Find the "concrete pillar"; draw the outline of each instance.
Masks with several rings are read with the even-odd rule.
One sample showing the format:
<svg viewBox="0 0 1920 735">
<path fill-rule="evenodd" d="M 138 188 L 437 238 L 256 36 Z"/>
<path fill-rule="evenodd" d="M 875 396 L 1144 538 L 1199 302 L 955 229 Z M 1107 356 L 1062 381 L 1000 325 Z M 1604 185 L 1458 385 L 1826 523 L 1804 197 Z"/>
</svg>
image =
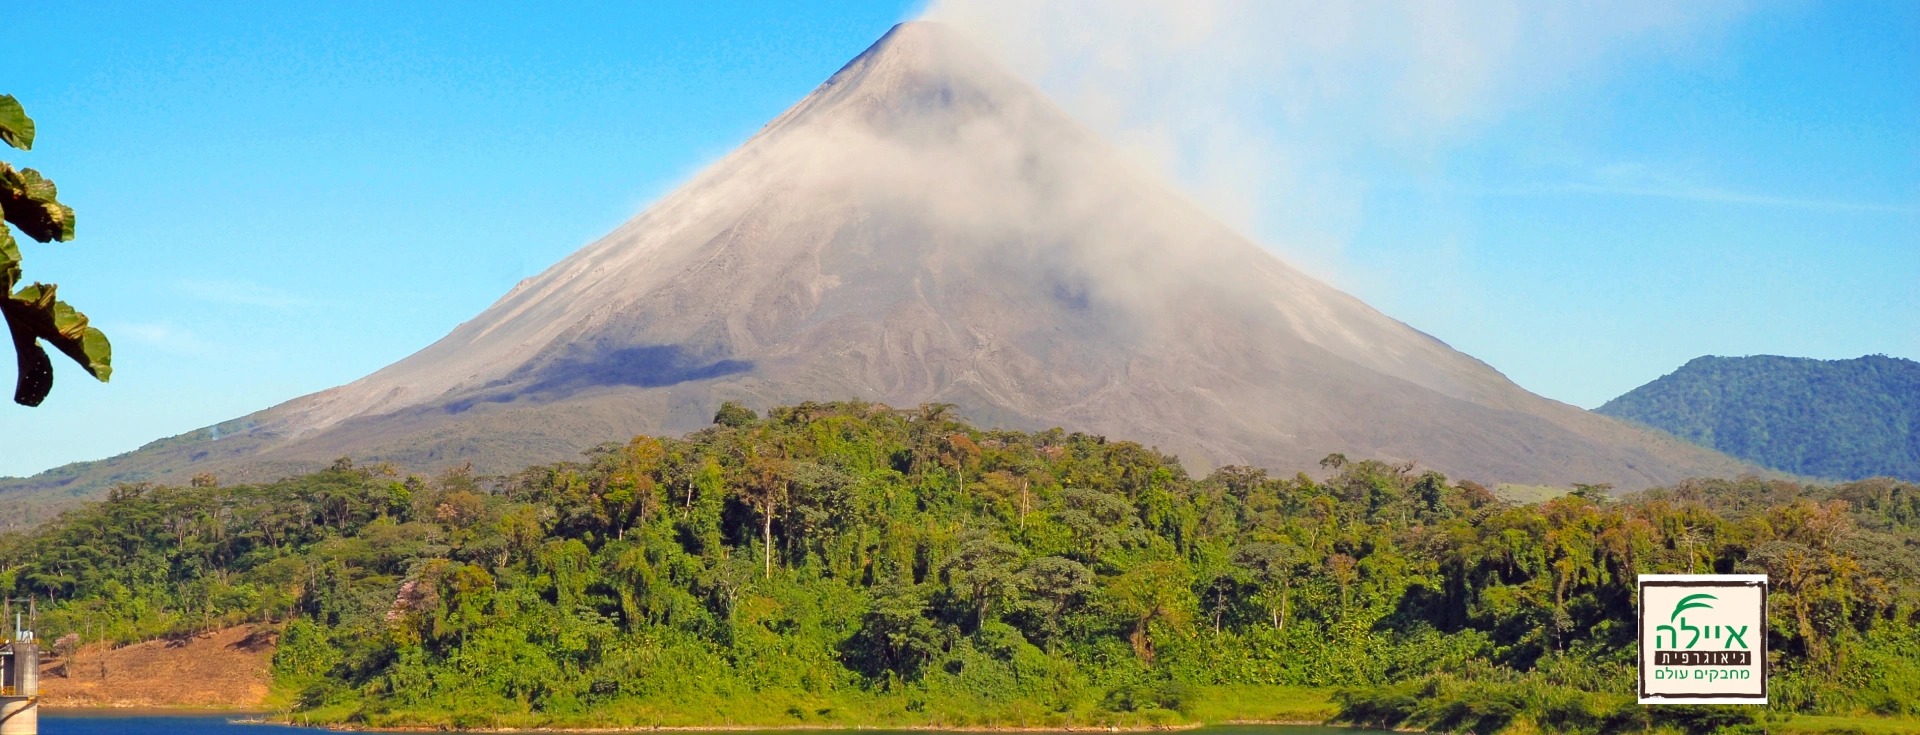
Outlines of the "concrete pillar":
<svg viewBox="0 0 1920 735">
<path fill-rule="evenodd" d="M 22 639 L 12 641 L 6 648 L 3 683 L 8 686 L 0 692 L 0 735 L 37 735 L 38 672 L 39 662 L 37 643 L 28 633 Z"/>
<path fill-rule="evenodd" d="M 37 735 L 37 697 L 15 696 L 0 697 L 0 735 Z"/>
<path fill-rule="evenodd" d="M 40 660 L 38 653 L 37 640 L 30 638 L 13 642 L 14 658 L 19 668 L 19 673 L 14 683 L 16 688 L 15 695 L 33 697 L 38 695 L 38 677 Z"/>
</svg>

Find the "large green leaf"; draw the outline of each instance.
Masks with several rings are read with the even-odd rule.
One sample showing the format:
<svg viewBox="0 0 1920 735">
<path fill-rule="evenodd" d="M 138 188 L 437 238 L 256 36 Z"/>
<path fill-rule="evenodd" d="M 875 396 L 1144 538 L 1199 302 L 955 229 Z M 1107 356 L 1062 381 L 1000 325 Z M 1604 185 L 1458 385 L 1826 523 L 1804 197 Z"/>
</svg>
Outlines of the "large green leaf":
<svg viewBox="0 0 1920 735">
<path fill-rule="evenodd" d="M 107 381 L 111 373 L 111 346 L 104 334 L 89 325 L 87 317 L 55 297 L 55 286 L 37 283 L 16 292 L 14 287 L 22 277 L 19 248 L 6 224 L 0 223 L 0 314 L 4 319 L 17 357 L 18 373 L 15 402 L 29 406 L 38 406 L 49 392 L 53 383 L 52 360 L 40 343 L 44 340 L 74 360 L 98 380 Z M 39 242 L 72 240 L 74 233 L 74 210 L 57 201 L 57 186 L 33 169 L 17 169 L 0 161 L 0 217 Z M 36 127 L 17 100 L 9 95 L 0 95 L 0 141 L 23 150 L 31 149 Z"/>
<path fill-rule="evenodd" d="M 74 211 L 57 200 L 57 189 L 52 181 L 42 176 L 35 169 L 16 169 L 0 161 L 0 210 L 4 211 L 5 221 L 13 224 L 29 236 L 41 242 L 71 240 L 74 235 Z"/>
<path fill-rule="evenodd" d="M 10 294 L 14 285 L 21 278 L 21 254 L 18 249 L 17 244 L 7 227 L 0 225 L 0 294 Z"/>
<path fill-rule="evenodd" d="M 26 115 L 23 108 L 17 100 L 10 95 L 0 95 L 0 141 L 22 150 L 30 150 L 35 136 L 35 126 L 31 118 Z"/>
<path fill-rule="evenodd" d="M 43 400 L 52 383 L 51 364 L 36 340 L 44 340 L 74 360 L 92 375 L 103 382 L 109 380 L 111 373 L 111 346 L 104 334 L 89 325 L 87 317 L 55 297 L 56 286 L 36 283 L 0 300 L 0 313 L 4 314 L 17 353 L 20 370 L 15 399 L 21 405 L 34 406 Z"/>
</svg>

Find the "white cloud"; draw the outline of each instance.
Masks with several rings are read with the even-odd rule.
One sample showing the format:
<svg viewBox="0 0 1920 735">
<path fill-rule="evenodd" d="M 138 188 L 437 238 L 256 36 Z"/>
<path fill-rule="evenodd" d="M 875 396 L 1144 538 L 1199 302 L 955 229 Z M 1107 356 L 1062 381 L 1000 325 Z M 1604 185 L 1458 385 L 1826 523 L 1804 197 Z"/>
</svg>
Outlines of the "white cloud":
<svg viewBox="0 0 1920 735">
<path fill-rule="evenodd" d="M 1673 199 L 1690 201 L 1841 212 L 1874 212 L 1911 214 L 1917 211 L 1914 207 L 1879 203 L 1773 195 L 1741 191 L 1702 182 L 1699 177 L 1683 170 L 1671 170 L 1641 163 L 1617 163 L 1600 167 L 1585 179 L 1542 187 L 1546 193 L 1584 193 Z"/>
<path fill-rule="evenodd" d="M 286 309 L 306 304 L 307 300 L 279 289 L 245 280 L 184 280 L 176 283 L 177 290 L 189 297 L 203 301 L 277 309 Z"/>
<path fill-rule="evenodd" d="M 1841 212 L 1878 212 L 1898 214 L 1920 214 L 1920 210 L 1913 207 L 1876 203 L 1789 197 L 1750 193 L 1705 185 L 1637 185 L 1569 183 L 1544 187 L 1549 191 L 1661 198 L 1690 201 Z"/>
<path fill-rule="evenodd" d="M 1615 163 L 1586 169 L 1571 167 L 1556 174 L 1551 173 L 1538 180 L 1503 186 L 1477 187 L 1438 186 L 1425 188 L 1435 192 L 1476 197 L 1548 197 L 1593 195 L 1615 197 L 1642 197 L 1727 205 L 1796 209 L 1841 213 L 1920 215 L 1920 207 L 1893 203 L 1794 196 L 1754 192 L 1709 183 L 1706 177 L 1681 169 L 1637 163 Z"/>
<path fill-rule="evenodd" d="M 188 329 L 165 323 L 117 322 L 108 324 L 97 325 L 112 341 L 127 340 L 178 353 L 192 353 L 206 351 L 211 345 Z"/>
</svg>

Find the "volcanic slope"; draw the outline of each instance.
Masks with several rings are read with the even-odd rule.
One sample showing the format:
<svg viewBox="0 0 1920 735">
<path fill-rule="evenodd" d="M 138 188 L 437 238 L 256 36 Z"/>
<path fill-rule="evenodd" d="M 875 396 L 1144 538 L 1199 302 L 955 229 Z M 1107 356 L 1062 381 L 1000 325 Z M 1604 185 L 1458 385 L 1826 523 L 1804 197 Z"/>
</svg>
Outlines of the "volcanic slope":
<svg viewBox="0 0 1920 735">
<path fill-rule="evenodd" d="M 160 442 L 111 460 L 63 468 L 14 484 L 15 494 L 88 494 L 114 479 L 181 479 L 206 470 L 225 478 L 287 471 L 344 455 L 426 469 L 472 461 L 478 471 L 502 471 L 576 456 L 583 447 L 640 433 L 681 432 L 704 427 L 724 399 L 754 406 L 856 397 L 898 406 L 947 401 L 978 423 L 1016 428 L 1065 427 L 1153 444 L 1200 469 L 1229 463 L 1302 470 L 1329 453 L 1420 462 L 1452 475 L 1529 484 L 1608 482 L 1624 488 L 1751 469 L 1717 453 L 1533 395 L 1482 363 L 1301 273 L 1198 209 L 942 25 L 903 23 L 732 153 L 619 229 L 531 278 L 438 342 L 368 377 L 220 425 Z"/>
</svg>

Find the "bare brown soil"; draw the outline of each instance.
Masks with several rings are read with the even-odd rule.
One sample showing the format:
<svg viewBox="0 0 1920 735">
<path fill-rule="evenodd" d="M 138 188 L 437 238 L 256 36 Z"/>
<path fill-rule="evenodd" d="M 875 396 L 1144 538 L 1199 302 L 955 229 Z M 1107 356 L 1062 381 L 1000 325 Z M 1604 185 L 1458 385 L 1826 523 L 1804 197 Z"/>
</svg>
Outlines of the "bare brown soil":
<svg viewBox="0 0 1920 735">
<path fill-rule="evenodd" d="M 122 647 L 87 646 L 69 661 L 51 657 L 43 663 L 41 676 L 42 706 L 53 708 L 115 707 L 120 708 L 193 707 L 244 709 L 263 706 L 270 686 L 269 664 L 278 635 L 270 627 L 249 625 L 229 628 L 186 638 L 150 641 Z"/>
</svg>

